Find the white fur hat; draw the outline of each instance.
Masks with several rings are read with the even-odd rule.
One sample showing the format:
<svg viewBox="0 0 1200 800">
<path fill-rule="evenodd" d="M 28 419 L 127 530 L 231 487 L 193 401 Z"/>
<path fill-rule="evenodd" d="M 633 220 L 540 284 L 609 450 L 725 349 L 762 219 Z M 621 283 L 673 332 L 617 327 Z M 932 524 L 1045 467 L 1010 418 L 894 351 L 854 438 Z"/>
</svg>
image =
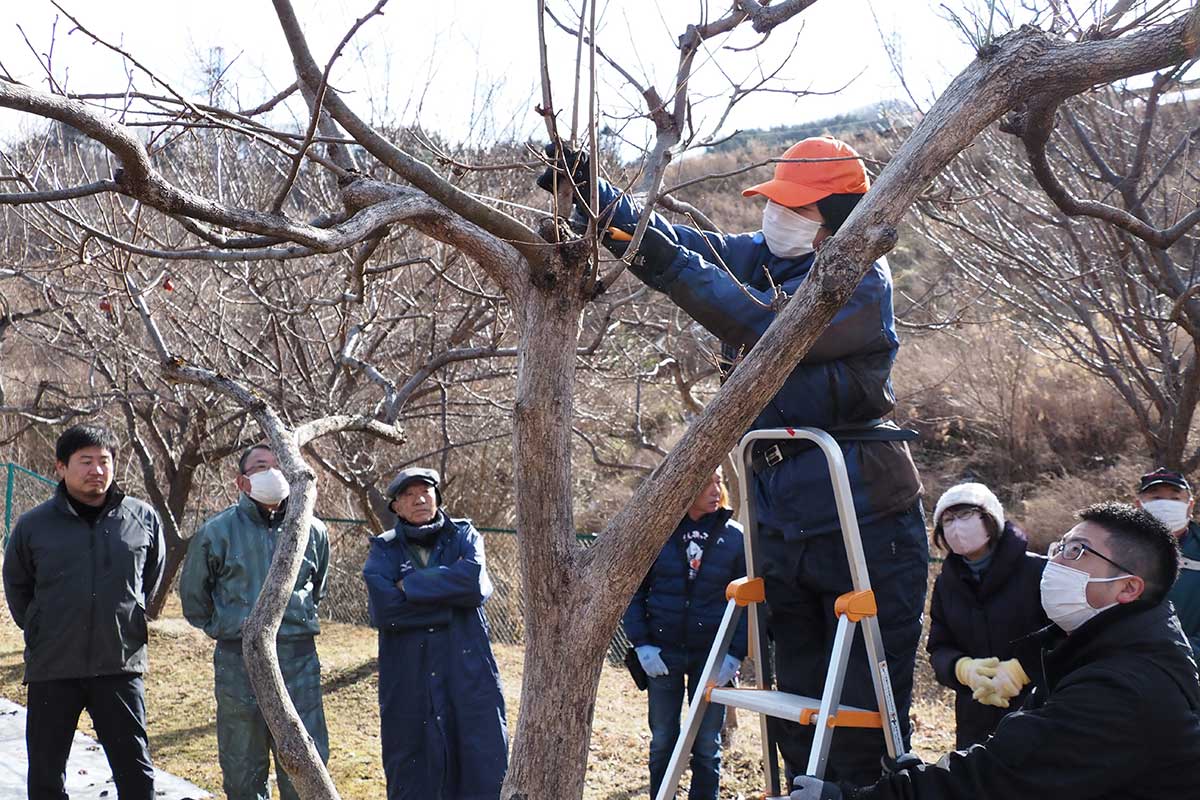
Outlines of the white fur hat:
<svg viewBox="0 0 1200 800">
<path fill-rule="evenodd" d="M 1003 530 L 1005 522 L 1003 507 L 998 499 L 991 490 L 982 483 L 960 483 L 950 488 L 941 496 L 936 504 L 933 521 L 935 529 L 940 523 L 941 516 L 945 510 L 958 505 L 967 505 L 979 507 L 996 522 L 998 530 Z"/>
</svg>

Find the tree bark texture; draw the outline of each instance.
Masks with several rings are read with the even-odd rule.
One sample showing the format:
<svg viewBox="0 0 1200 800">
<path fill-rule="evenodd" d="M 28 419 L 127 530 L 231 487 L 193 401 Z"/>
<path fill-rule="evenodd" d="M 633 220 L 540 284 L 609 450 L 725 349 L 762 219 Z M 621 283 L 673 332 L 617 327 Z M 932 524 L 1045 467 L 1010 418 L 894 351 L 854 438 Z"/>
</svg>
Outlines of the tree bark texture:
<svg viewBox="0 0 1200 800">
<path fill-rule="evenodd" d="M 511 749 L 510 767 L 502 792 L 502 798 L 581 797 L 597 685 L 607 640 L 599 641 L 594 628 L 580 613 L 584 605 L 576 562 L 581 549 L 574 530 L 571 449 L 576 351 L 582 302 L 577 273 L 556 257 L 532 268 L 529 290 L 519 306 L 521 336 L 513 440 L 517 527 L 525 597 L 526 648 L 518 725 Z"/>
</svg>

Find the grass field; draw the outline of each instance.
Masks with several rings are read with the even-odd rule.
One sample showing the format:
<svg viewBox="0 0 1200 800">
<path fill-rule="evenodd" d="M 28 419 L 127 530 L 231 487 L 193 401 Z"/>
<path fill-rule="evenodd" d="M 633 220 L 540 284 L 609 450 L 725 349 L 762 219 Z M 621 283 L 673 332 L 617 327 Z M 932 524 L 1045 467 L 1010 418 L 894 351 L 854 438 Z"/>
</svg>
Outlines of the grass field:
<svg viewBox="0 0 1200 800">
<path fill-rule="evenodd" d="M 213 643 L 183 620 L 176 605 L 150 626 L 150 672 L 146 675 L 148 714 L 152 753 L 157 766 L 187 779 L 223 798 L 216 754 L 212 659 Z M 331 745 L 330 769 L 344 799 L 373 800 L 385 794 L 380 754 L 375 631 L 365 627 L 326 623 L 318 640 Z M 646 757 L 649 741 L 644 694 L 636 690 L 624 669 L 605 667 L 600 684 L 584 796 L 589 800 L 623 800 L 648 796 Z M 935 757 L 953 746 L 953 714 L 949 692 L 934 684 L 923 651 L 918 660 L 917 690 L 913 713 L 915 749 L 924 757 Z M 740 724 L 726 750 L 721 797 L 748 798 L 762 795 L 756 718 L 741 711 Z M 0 609 L 0 696 L 25 704 L 25 691 L 21 682 L 23 641 L 5 606 Z M 515 728 L 521 685 L 521 648 L 499 645 L 496 649 L 508 706 L 510 731 Z M 91 735 L 86 714 L 80 728 Z"/>
</svg>

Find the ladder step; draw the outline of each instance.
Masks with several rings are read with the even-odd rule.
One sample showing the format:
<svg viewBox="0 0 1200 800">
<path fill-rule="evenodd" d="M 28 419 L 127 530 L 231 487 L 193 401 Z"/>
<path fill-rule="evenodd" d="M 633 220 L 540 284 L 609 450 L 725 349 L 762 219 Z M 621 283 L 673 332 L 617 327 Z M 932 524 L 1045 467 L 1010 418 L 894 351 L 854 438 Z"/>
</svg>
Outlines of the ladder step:
<svg viewBox="0 0 1200 800">
<path fill-rule="evenodd" d="M 811 725 L 815 720 L 820 704 L 819 699 L 772 690 L 729 688 L 714 688 L 710 690 L 709 701 L 731 707 L 740 708 L 778 718 Z M 837 706 L 834 716 L 842 719 L 830 723 L 848 727 L 882 727 L 882 722 L 878 712 L 851 706 Z"/>
</svg>

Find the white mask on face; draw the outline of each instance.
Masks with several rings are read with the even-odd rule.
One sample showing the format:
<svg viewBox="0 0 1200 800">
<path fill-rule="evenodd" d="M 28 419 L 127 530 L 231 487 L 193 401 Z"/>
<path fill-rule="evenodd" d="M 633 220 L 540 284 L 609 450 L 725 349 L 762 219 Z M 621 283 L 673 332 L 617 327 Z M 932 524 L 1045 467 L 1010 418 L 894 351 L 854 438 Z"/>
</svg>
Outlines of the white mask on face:
<svg viewBox="0 0 1200 800">
<path fill-rule="evenodd" d="M 981 516 L 977 514 L 969 518 L 948 520 L 943 522 L 943 531 L 947 544 L 954 553 L 963 556 L 973 553 L 984 547 L 988 541 L 988 532 Z"/>
<path fill-rule="evenodd" d="M 287 480 L 279 469 L 271 468 L 248 476 L 250 487 L 248 495 L 252 499 L 265 505 L 276 505 L 288 497 L 290 493 L 290 487 Z"/>
<path fill-rule="evenodd" d="M 1186 527 L 1189 521 L 1189 503 L 1184 501 L 1165 499 L 1158 499 L 1142 502 L 1142 508 L 1160 521 L 1173 533 Z"/>
<path fill-rule="evenodd" d="M 1090 605 L 1086 596 L 1087 585 L 1092 582 L 1104 583 L 1122 580 L 1133 576 L 1125 575 L 1108 578 L 1091 578 L 1088 573 L 1052 561 L 1047 564 L 1040 582 L 1041 603 L 1048 617 L 1069 634 L 1100 613 L 1116 605 L 1115 602 L 1098 609 Z"/>
<path fill-rule="evenodd" d="M 780 258 L 795 258 L 808 254 L 814 250 L 813 242 L 820 230 L 822 223 L 811 220 L 788 208 L 769 200 L 764 208 L 762 228 L 766 243 L 771 253 Z"/>
</svg>

